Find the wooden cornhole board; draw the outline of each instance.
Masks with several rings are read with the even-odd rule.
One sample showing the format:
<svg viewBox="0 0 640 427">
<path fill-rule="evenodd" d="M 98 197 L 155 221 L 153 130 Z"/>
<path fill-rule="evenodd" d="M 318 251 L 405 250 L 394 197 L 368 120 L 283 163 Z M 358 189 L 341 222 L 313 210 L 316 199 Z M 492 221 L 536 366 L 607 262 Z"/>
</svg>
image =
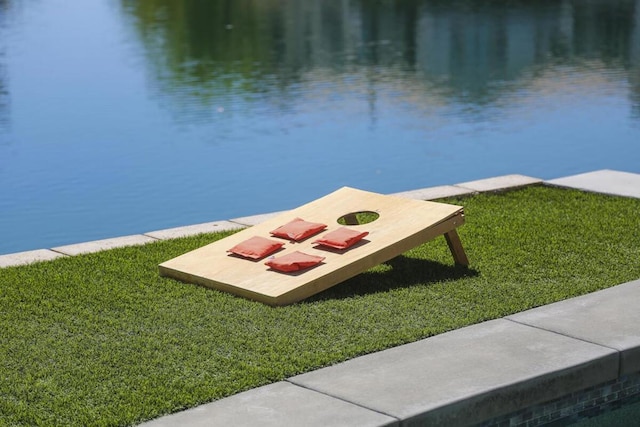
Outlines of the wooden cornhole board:
<svg viewBox="0 0 640 427">
<path fill-rule="evenodd" d="M 407 251 L 440 235 L 444 235 L 456 263 L 467 266 L 468 262 L 455 229 L 464 223 L 463 207 L 435 202 L 414 200 L 368 192 L 347 187 L 343 187 L 335 192 L 215 242 L 167 261 L 159 265 L 160 275 L 228 292 L 275 306 L 285 305 L 299 301 L 324 290 Z M 227 250 L 253 236 L 260 236 L 280 240 L 270 235 L 271 231 L 297 217 L 312 222 L 318 222 L 328 225 L 326 230 L 301 242 L 282 240 L 285 244 L 281 250 L 271 256 L 279 257 L 293 251 L 326 257 L 323 263 L 309 269 L 291 273 L 278 272 L 265 265 L 266 259 L 255 261 L 230 255 Z M 348 228 L 370 232 L 367 236 L 357 244 L 343 251 L 325 248 L 311 242 L 325 234 L 342 226 L 337 222 L 338 218 L 352 213 L 364 211 L 376 212 L 380 216 L 375 221 L 359 225 L 347 225 Z"/>
</svg>

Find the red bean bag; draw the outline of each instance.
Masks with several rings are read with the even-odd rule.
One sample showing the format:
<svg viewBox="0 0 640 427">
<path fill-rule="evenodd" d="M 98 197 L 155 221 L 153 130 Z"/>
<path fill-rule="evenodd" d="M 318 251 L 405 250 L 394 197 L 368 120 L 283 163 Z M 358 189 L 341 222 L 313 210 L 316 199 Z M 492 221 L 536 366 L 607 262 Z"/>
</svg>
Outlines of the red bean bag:
<svg viewBox="0 0 640 427">
<path fill-rule="evenodd" d="M 301 241 L 312 235 L 316 234 L 328 227 L 325 224 L 309 222 L 299 218 L 295 218 L 294 220 L 270 232 L 273 236 L 290 239 L 296 241 Z"/>
<path fill-rule="evenodd" d="M 276 270 L 284 272 L 294 272 L 312 267 L 322 262 L 326 258 L 324 257 L 311 255 L 297 251 L 293 252 L 283 256 L 269 260 L 265 264 Z"/>
<path fill-rule="evenodd" d="M 260 259 L 276 251 L 282 247 L 284 243 L 257 236 L 254 236 L 240 243 L 227 251 L 234 254 L 247 258 L 256 259 Z"/>
<path fill-rule="evenodd" d="M 338 249 L 345 249 L 351 247 L 370 233 L 366 231 L 361 232 L 344 227 L 342 227 L 334 231 L 328 233 L 312 243 L 316 243 Z"/>
</svg>

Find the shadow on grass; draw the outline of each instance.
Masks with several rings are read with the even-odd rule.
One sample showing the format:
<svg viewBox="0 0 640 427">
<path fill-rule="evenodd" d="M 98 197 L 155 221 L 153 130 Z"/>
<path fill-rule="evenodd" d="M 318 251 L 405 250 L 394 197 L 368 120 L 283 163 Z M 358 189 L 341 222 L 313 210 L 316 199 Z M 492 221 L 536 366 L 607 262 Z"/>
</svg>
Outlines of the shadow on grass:
<svg viewBox="0 0 640 427">
<path fill-rule="evenodd" d="M 384 292 L 395 289 L 427 285 L 431 283 L 456 280 L 467 277 L 474 277 L 479 275 L 478 271 L 466 266 L 456 265 L 448 265 L 428 260 L 411 258 L 401 255 L 382 264 L 382 267 L 369 270 L 358 275 L 320 293 L 300 302 L 305 303 L 346 298 Z"/>
</svg>

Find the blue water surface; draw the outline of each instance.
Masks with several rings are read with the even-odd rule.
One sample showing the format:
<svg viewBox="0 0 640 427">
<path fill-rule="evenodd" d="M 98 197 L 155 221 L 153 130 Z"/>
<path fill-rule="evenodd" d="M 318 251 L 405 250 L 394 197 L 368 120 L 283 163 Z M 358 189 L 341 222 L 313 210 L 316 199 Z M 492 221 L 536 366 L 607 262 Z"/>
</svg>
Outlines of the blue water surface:
<svg viewBox="0 0 640 427">
<path fill-rule="evenodd" d="M 64 0 L 1 0 L 0 5 L 0 254 L 36 249 L 292 208 L 346 185 L 372 191 L 389 193 L 514 173 L 549 179 L 605 168 L 640 173 L 640 0 L 523 2 L 503 1 L 420 1 L 376 2 L 348 0 L 250 1 L 90 0 L 69 5 Z"/>
</svg>

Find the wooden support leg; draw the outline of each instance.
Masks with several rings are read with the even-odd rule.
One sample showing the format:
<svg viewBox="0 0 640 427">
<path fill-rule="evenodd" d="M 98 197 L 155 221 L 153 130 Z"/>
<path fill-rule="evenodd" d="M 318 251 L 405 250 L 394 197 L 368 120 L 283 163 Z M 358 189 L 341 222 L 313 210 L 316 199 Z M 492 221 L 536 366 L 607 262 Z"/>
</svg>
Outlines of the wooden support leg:
<svg viewBox="0 0 640 427">
<path fill-rule="evenodd" d="M 355 213 L 352 213 L 348 214 L 343 217 L 345 221 L 345 225 L 359 225 L 359 222 Z"/>
<path fill-rule="evenodd" d="M 456 264 L 465 266 L 469 266 L 469 262 L 459 237 L 455 229 L 454 229 L 444 234 L 446 240 L 453 257 Z"/>
</svg>

